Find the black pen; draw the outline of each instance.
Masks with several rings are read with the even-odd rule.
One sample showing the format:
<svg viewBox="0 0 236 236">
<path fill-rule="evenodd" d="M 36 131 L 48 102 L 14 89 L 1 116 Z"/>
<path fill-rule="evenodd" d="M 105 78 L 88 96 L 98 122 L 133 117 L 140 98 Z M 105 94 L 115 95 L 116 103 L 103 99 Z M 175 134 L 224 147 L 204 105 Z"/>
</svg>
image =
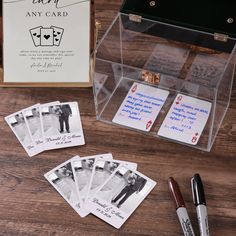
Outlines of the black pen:
<svg viewBox="0 0 236 236">
<path fill-rule="evenodd" d="M 204 189 L 201 179 L 200 175 L 199 174 L 195 174 L 193 178 L 191 180 L 192 192 L 194 205 L 196 206 L 197 214 L 198 218 L 198 222 L 200 231 L 200 236 L 209 236 L 208 216 L 207 215 L 206 202 L 205 198 Z"/>
</svg>

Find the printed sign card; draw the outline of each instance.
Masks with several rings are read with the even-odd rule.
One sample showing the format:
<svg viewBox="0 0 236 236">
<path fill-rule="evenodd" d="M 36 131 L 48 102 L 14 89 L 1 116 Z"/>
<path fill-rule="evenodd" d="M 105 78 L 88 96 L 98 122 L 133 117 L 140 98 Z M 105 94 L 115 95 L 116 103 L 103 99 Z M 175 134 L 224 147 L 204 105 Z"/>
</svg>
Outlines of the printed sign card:
<svg viewBox="0 0 236 236">
<path fill-rule="evenodd" d="M 170 92 L 161 89 L 155 88 L 150 86 L 137 83 L 134 83 L 126 97 L 117 112 L 112 122 L 144 131 L 150 131 L 154 123 L 166 100 Z"/>
<path fill-rule="evenodd" d="M 18 1 L 12 0 L 3 0 L 4 48 L 4 82 L 24 83 L 42 83 L 89 82 L 90 40 L 90 0 L 59 0 L 55 1 L 23 0 Z"/>
<path fill-rule="evenodd" d="M 168 113 L 159 130 L 158 135 L 185 143 L 193 145 L 197 145 L 208 119 L 211 111 L 212 104 L 209 102 L 181 94 L 178 94 Z"/>
</svg>

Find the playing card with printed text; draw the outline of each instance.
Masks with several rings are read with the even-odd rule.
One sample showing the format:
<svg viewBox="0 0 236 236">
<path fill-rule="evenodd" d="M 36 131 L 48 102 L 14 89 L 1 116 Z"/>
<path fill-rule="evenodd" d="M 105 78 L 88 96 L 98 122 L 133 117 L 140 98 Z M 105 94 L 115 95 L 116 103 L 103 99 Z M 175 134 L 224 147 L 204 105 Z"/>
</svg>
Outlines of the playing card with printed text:
<svg viewBox="0 0 236 236">
<path fill-rule="evenodd" d="M 97 191 L 89 201 L 88 208 L 91 212 L 93 214 L 106 222 L 116 228 L 120 228 L 125 222 L 129 217 L 148 195 L 152 191 L 156 184 L 156 182 L 139 172 L 134 170 L 135 169 L 122 165 L 121 164 L 106 181 Z"/>
<path fill-rule="evenodd" d="M 123 165 L 131 168 L 135 170 L 137 169 L 137 163 L 123 161 L 115 160 L 97 159 L 93 167 L 92 173 L 86 195 L 85 199 L 85 203 L 87 203 L 87 202 L 94 194 L 104 183 L 120 165 Z"/>
<path fill-rule="evenodd" d="M 68 103 L 42 104 L 40 107 L 40 112 L 41 124 L 45 149 L 45 150 L 49 150 L 68 147 L 84 145 L 85 143 L 84 135 L 82 125 L 79 108 L 77 102 L 66 102 Z"/>
</svg>

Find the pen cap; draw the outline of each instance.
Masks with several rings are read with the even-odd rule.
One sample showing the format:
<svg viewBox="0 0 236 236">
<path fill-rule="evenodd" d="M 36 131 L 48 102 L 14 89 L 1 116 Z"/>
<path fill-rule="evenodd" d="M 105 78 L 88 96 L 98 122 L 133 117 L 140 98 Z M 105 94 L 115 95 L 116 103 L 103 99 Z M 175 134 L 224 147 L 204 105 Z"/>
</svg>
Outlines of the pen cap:
<svg viewBox="0 0 236 236">
<path fill-rule="evenodd" d="M 198 206 L 199 205 L 206 205 L 206 203 L 204 189 L 201 179 L 200 175 L 199 174 L 195 174 L 193 178 L 191 179 L 191 183 L 193 199 L 194 205 Z"/>
<path fill-rule="evenodd" d="M 171 177 L 168 180 L 169 192 L 170 190 L 171 197 L 172 197 L 177 209 L 180 207 L 185 207 L 184 199 L 183 198 L 181 193 L 177 182 Z"/>
</svg>

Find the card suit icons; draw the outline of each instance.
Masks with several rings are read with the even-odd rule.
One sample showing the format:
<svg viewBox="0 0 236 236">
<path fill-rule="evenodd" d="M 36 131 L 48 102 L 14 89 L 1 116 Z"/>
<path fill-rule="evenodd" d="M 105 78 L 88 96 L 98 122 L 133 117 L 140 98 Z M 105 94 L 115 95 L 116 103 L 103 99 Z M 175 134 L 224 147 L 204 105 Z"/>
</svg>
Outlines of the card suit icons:
<svg viewBox="0 0 236 236">
<path fill-rule="evenodd" d="M 132 93 L 135 93 L 137 89 L 137 85 L 136 85 L 132 88 L 131 92 L 132 90 Z"/>
<path fill-rule="evenodd" d="M 199 134 L 197 131 L 192 138 L 192 143 L 196 143 L 199 137 L 198 138 Z"/>
<path fill-rule="evenodd" d="M 50 35 L 44 35 L 44 37 L 47 41 L 50 37 Z"/>
<path fill-rule="evenodd" d="M 150 128 L 152 124 L 152 120 L 148 121 L 148 122 L 146 126 L 146 130 L 148 130 Z"/>
<path fill-rule="evenodd" d="M 59 27 L 53 26 L 52 26 L 49 28 L 40 26 L 35 28 L 30 29 L 30 33 L 35 47 L 42 46 L 60 46 L 60 45 L 64 31 L 64 29 Z"/>
</svg>

